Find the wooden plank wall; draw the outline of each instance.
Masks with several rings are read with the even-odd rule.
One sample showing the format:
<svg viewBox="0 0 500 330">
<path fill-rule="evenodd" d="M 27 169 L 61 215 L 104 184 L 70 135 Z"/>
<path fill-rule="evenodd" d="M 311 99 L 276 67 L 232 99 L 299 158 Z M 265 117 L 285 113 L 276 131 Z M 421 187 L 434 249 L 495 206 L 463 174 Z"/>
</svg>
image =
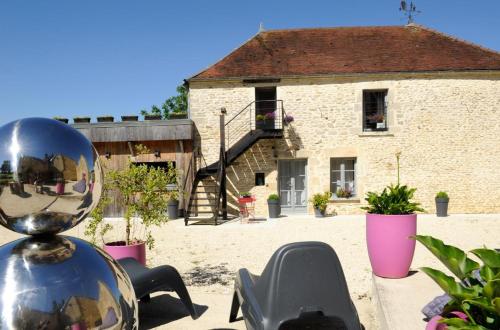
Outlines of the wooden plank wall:
<svg viewBox="0 0 500 330">
<path fill-rule="evenodd" d="M 138 162 L 163 162 L 172 161 L 176 163 L 176 167 L 180 172 L 180 176 L 177 180 L 182 184 L 184 181 L 184 175 L 187 171 L 192 154 L 192 141 L 188 140 L 171 141 L 159 141 L 123 142 L 95 142 L 93 143 L 98 153 L 103 169 L 104 173 L 112 169 L 117 170 L 124 169 L 127 165 L 131 156 L 133 161 Z M 112 203 L 105 209 L 105 217 L 122 217 L 125 211 L 119 205 L 119 196 L 116 191 L 110 193 Z M 136 144 L 141 144 L 147 148 L 149 152 L 145 154 L 133 156 L 131 153 L 131 148 L 135 150 Z M 157 149 L 160 153 L 158 158 L 154 154 Z M 110 152 L 110 157 L 106 158 L 106 152 Z"/>
</svg>

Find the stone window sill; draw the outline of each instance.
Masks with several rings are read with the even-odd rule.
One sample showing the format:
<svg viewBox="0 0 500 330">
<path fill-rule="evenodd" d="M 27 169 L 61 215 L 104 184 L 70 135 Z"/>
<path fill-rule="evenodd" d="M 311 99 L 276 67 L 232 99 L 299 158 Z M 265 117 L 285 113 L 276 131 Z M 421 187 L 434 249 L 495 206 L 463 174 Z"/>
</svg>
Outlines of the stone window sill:
<svg viewBox="0 0 500 330">
<path fill-rule="evenodd" d="M 329 203 L 360 203 L 360 199 L 356 197 L 352 197 L 354 198 L 336 198 L 330 199 Z"/>
<path fill-rule="evenodd" d="M 394 135 L 394 134 L 387 131 L 365 131 L 367 132 L 362 132 L 357 136 L 362 137 L 368 137 L 372 136 L 381 137 L 393 137 Z"/>
</svg>

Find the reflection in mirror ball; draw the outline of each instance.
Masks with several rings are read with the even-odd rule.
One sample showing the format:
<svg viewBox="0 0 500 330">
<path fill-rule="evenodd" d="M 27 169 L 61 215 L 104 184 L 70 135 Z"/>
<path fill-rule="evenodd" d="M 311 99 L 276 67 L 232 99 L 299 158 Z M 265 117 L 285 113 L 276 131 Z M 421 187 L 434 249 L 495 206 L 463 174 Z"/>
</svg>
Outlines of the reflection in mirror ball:
<svg viewBox="0 0 500 330">
<path fill-rule="evenodd" d="M 101 250 L 82 240 L 66 236 L 49 235 L 24 238 L 7 244 L 0 248 L 0 329 L 123 329 L 132 330 L 138 328 L 138 310 L 134 291 L 129 278 L 122 268 L 111 257 Z"/>
<path fill-rule="evenodd" d="M 79 132 L 68 125 L 55 120 L 42 118 L 28 118 L 10 122 L 0 128 L 0 224 L 9 229 L 20 233 L 34 235 L 51 233 L 56 234 L 69 229 L 80 223 L 98 203 L 102 188 L 102 173 L 97 154 L 90 141 Z"/>
</svg>

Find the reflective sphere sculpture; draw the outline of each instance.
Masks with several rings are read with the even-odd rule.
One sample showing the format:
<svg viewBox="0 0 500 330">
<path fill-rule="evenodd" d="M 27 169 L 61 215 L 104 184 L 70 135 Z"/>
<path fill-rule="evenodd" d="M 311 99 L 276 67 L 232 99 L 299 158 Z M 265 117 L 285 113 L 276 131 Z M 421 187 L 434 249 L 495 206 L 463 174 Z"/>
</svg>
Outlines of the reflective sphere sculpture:
<svg viewBox="0 0 500 330">
<path fill-rule="evenodd" d="M 21 239 L 2 246 L 0 250 L 0 329 L 138 329 L 138 314 L 137 303 L 132 285 L 127 275 L 119 265 L 108 255 L 87 242 L 72 237 L 49 235 Z"/>
<path fill-rule="evenodd" d="M 11 122 L 0 128 L 0 224 L 7 228 L 20 233 L 33 235 L 42 234 L 56 234 L 69 229 L 81 222 L 96 205 L 100 198 L 102 187 L 102 173 L 94 147 L 82 134 L 68 125 L 55 120 L 40 118 L 28 118 Z"/>
</svg>

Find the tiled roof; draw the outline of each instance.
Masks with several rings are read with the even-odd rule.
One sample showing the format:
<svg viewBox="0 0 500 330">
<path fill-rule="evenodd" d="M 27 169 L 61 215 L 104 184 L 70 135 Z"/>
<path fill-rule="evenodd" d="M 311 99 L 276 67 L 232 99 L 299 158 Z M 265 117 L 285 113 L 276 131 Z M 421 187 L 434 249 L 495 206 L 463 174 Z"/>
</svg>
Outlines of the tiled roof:
<svg viewBox="0 0 500 330">
<path fill-rule="evenodd" d="M 408 72 L 490 70 L 500 70 L 500 53 L 473 44 L 418 25 L 411 24 L 406 26 L 324 28 L 285 30 L 273 30 L 261 32 L 218 62 L 188 80 L 207 79 L 251 78 L 368 73 Z"/>
</svg>

